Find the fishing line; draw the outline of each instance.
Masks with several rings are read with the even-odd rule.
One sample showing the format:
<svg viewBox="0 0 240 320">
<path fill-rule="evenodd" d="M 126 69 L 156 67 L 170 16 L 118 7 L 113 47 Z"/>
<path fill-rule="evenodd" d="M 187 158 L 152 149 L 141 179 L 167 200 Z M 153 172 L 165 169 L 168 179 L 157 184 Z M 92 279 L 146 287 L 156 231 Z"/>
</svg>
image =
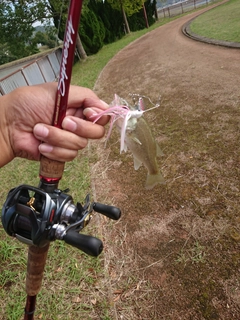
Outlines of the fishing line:
<svg viewBox="0 0 240 320">
<path fill-rule="evenodd" d="M 158 101 L 160 102 L 155 104 L 153 101 L 152 101 L 150 97 L 144 95 L 138 94 L 132 93 L 134 94 L 129 93 L 130 97 L 131 95 L 133 100 L 135 103 L 135 101 L 134 97 L 137 96 L 135 97 L 147 99 L 150 103 L 151 104 L 155 106 L 160 106 L 161 96 L 161 94 L 159 97 L 157 101 Z"/>
</svg>

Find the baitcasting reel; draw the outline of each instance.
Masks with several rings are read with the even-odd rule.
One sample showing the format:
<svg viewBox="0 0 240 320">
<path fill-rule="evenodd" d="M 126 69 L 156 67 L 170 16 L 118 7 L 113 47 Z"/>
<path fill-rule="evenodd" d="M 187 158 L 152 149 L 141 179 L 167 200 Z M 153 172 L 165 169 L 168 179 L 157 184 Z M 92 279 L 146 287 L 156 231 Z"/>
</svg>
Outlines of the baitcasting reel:
<svg viewBox="0 0 240 320">
<path fill-rule="evenodd" d="M 31 245 L 35 245 L 41 247 L 45 246 L 49 242 L 57 239 L 62 240 L 92 256 L 98 256 L 101 252 L 103 248 L 102 241 L 97 238 L 88 235 L 78 234 L 91 220 L 93 210 L 102 214 L 114 220 L 118 220 L 121 216 L 121 212 L 119 208 L 102 204 L 96 202 L 90 203 L 90 196 L 87 194 L 84 205 L 78 203 L 75 207 L 72 197 L 66 193 L 70 190 L 61 191 L 50 186 L 48 191 L 28 185 L 20 185 L 10 191 L 4 204 L 2 211 L 2 223 L 5 230 L 9 235 L 15 237 L 22 242 Z"/>
</svg>

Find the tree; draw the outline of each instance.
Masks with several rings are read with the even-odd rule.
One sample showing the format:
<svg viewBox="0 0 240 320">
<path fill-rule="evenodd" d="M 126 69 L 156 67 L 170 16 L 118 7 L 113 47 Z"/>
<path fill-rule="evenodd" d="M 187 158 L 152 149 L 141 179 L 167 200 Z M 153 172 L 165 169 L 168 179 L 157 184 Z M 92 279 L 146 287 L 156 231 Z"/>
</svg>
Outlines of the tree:
<svg viewBox="0 0 240 320">
<path fill-rule="evenodd" d="M 143 7 L 144 17 L 147 29 L 148 27 L 149 29 L 149 26 L 147 14 L 144 2 L 143 4 Z"/>
<path fill-rule="evenodd" d="M 0 57 L 0 63 L 4 63 L 6 61 L 12 61 L 38 52 L 36 42 L 33 41 L 33 34 L 34 30 L 33 23 L 37 21 L 42 21 L 49 16 L 47 8 L 47 0 L 18 0 L 5 0 L 0 2 L 0 26 L 1 24 L 0 33 Z"/>
<path fill-rule="evenodd" d="M 143 4 L 143 0 L 137 0 L 133 1 L 129 0 L 107 0 L 110 5 L 111 5 L 113 9 L 116 9 L 122 12 L 123 17 L 124 21 L 124 24 L 126 28 L 126 32 L 130 34 L 130 30 L 128 22 L 127 17 L 129 17 L 135 13 L 142 9 Z"/>
<path fill-rule="evenodd" d="M 98 52 L 102 47 L 104 43 L 105 33 L 105 28 L 101 18 L 98 16 L 97 11 L 97 4 L 95 0 L 89 0 L 88 6 L 84 8 L 81 18 L 81 22 L 79 30 L 80 30 L 81 38 L 88 54 L 94 54 Z"/>
<path fill-rule="evenodd" d="M 95 6 L 91 6 L 90 10 L 93 10 L 96 15 L 102 22 L 102 24 L 105 30 L 104 44 L 112 43 L 113 42 L 121 38 L 125 35 L 125 34 L 122 21 L 122 16 L 120 11 L 112 8 L 112 6 L 106 1 L 95 1 Z"/>
<path fill-rule="evenodd" d="M 3 44 L 0 44 L 0 64 L 4 64 L 12 61 L 16 59 L 15 58 L 11 53 L 9 49 L 9 47 L 7 43 Z"/>
<path fill-rule="evenodd" d="M 63 40 L 66 23 L 69 1 L 65 0 L 61 1 L 57 0 L 5 0 L 0 2 L 0 26 L 1 24 L 0 33 L 0 63 L 4 63 L 6 61 L 10 61 L 24 57 L 38 52 L 37 45 L 37 39 L 34 40 L 34 30 L 33 23 L 38 21 L 42 23 L 46 24 L 46 21 L 54 20 L 56 26 L 59 31 L 59 37 Z M 86 54 L 83 47 L 79 36 L 78 35 L 77 43 L 77 47 L 81 58 L 86 58 Z M 56 35 L 54 40 L 52 31 L 48 32 L 47 30 L 48 46 L 53 47 L 56 42 Z M 89 0 L 84 0 L 85 6 L 86 6 Z"/>
<path fill-rule="evenodd" d="M 154 0 L 150 2 L 153 4 L 154 12 L 155 20 L 158 20 L 158 13 L 157 6 L 157 2 L 158 1 Z"/>
<path fill-rule="evenodd" d="M 158 20 L 158 16 L 156 4 L 156 0 L 145 0 L 145 5 L 147 16 L 148 21 L 149 25 L 151 25 Z"/>
<path fill-rule="evenodd" d="M 59 38 L 63 40 L 64 38 L 65 26 L 66 26 L 68 10 L 69 2 L 68 0 L 61 0 L 63 1 L 55 0 L 48 0 L 49 4 L 49 10 L 53 19 L 55 27 L 57 28 Z M 76 44 L 76 48 L 81 59 L 83 59 L 83 60 L 87 58 L 87 55 L 84 48 L 80 37 L 78 32 Z M 85 0 L 83 3 L 82 13 L 84 12 L 84 8 L 87 6 L 88 2 L 89 1 Z"/>
<path fill-rule="evenodd" d="M 27 20 L 21 22 L 24 22 L 32 24 L 37 21 L 43 22 L 44 19 L 46 19 L 50 18 L 50 14 L 48 8 L 49 10 L 48 0 L 5 0 L 0 2 L 9 5 L 13 8 L 21 7 L 23 10 L 25 14 L 23 18 Z"/>
<path fill-rule="evenodd" d="M 56 31 L 55 27 L 51 26 L 45 26 L 45 30 L 44 32 L 40 31 L 36 32 L 36 33 L 33 38 L 33 41 L 34 43 L 48 46 L 50 48 L 54 48 L 58 43 L 57 38 Z"/>
<path fill-rule="evenodd" d="M 137 12 L 132 15 L 128 20 L 131 31 L 135 31 L 143 29 L 151 25 L 155 22 L 154 13 L 154 3 L 150 0 L 145 0 L 143 4 L 142 3 L 142 8 Z"/>
<path fill-rule="evenodd" d="M 37 43 L 47 44 L 48 46 L 53 47 L 59 38 L 63 41 L 68 12 L 69 0 L 0 0 L 0 62 L 14 60 L 37 52 Z M 153 2 L 150 0 L 84 0 L 82 10 L 81 21 L 77 36 L 76 47 L 81 59 L 85 59 L 87 56 L 86 52 L 89 54 L 94 54 L 101 49 L 103 45 L 117 40 L 124 35 L 124 27 L 129 34 L 131 30 L 138 30 L 145 27 L 143 16 L 143 2 L 146 7 L 148 22 L 151 18 L 148 4 Z M 37 34 L 34 40 L 34 32 L 33 23 L 40 20 L 45 26 L 48 21 L 49 32 L 44 35 Z M 50 26 L 53 20 L 57 34 L 52 32 L 53 28 Z"/>
<path fill-rule="evenodd" d="M 19 2 L 5 1 L 0 4 L 0 42 L 3 48 L 8 48 L 4 53 L 8 56 L 7 60 L 11 61 L 17 59 L 36 53 L 38 50 L 36 44 L 32 42 L 32 36 L 34 28 L 33 29 L 32 23 L 34 18 L 33 16 L 32 9 L 25 5 L 21 5 Z M 0 63 L 4 63 L 5 59 L 1 59 Z M 0 55 L 3 56 L 3 54 Z"/>
</svg>

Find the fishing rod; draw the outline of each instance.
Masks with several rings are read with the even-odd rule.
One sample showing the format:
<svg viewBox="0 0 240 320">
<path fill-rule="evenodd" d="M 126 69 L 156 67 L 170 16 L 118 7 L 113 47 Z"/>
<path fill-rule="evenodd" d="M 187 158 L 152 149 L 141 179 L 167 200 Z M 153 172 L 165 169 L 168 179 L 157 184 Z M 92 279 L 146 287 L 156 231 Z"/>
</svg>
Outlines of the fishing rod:
<svg viewBox="0 0 240 320">
<path fill-rule="evenodd" d="M 91 202 L 88 194 L 82 206 L 79 202 L 75 205 L 71 196 L 67 193 L 70 190 L 60 190 L 58 186 L 64 170 L 64 163 L 46 158 L 42 156 L 40 162 L 40 168 L 39 173 L 40 179 L 39 186 L 35 187 L 23 184 L 11 190 L 8 195 L 2 210 L 2 223 L 5 230 L 9 235 L 15 237 L 22 242 L 29 245 L 28 256 L 26 282 L 26 290 L 27 296 L 25 308 L 24 320 L 30 320 L 34 319 L 34 315 L 37 295 L 41 288 L 42 281 L 49 247 L 51 241 L 62 240 L 75 247 L 92 256 L 97 256 L 103 251 L 103 245 L 101 239 L 79 233 L 90 221 L 94 210 L 114 220 L 118 220 L 121 216 L 121 212 L 119 208 L 95 202 Z M 61 129 L 62 122 L 66 114 L 67 106 L 76 42 L 82 7 L 82 0 L 71 0 L 69 7 L 63 45 L 62 57 L 52 125 Z"/>
</svg>

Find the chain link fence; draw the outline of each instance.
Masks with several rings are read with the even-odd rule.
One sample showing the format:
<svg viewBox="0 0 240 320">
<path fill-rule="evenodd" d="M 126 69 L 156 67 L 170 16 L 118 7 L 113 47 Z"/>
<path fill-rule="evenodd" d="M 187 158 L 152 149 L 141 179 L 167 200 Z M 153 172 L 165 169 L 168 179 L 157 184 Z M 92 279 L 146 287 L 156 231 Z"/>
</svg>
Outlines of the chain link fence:
<svg viewBox="0 0 240 320">
<path fill-rule="evenodd" d="M 208 5 L 210 2 L 214 2 L 210 0 L 186 0 L 188 1 L 184 1 L 176 3 L 171 5 L 165 6 L 161 8 L 158 8 L 158 16 L 159 18 L 168 17 L 173 17 L 177 15 L 182 14 L 202 6 L 204 5 Z"/>
</svg>

